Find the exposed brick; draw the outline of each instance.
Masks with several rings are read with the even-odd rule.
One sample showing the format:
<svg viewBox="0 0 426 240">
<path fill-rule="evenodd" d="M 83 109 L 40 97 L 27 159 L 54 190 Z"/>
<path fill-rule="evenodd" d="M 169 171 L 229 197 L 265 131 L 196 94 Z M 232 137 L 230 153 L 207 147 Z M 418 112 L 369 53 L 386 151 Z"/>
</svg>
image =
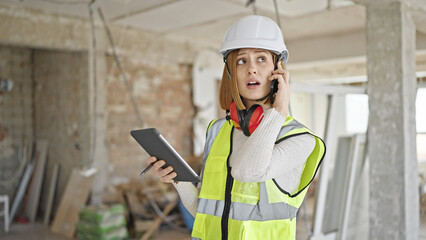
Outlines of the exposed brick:
<svg viewBox="0 0 426 240">
<path fill-rule="evenodd" d="M 136 102 L 147 127 L 156 127 L 183 157 L 190 156 L 192 151 L 192 118 L 194 113 L 191 92 L 191 66 L 178 64 L 163 66 L 153 66 L 135 61 L 130 57 L 121 57 L 123 64 L 126 68 L 127 77 L 132 85 Z M 108 78 L 107 88 L 108 116 L 108 139 L 109 159 L 114 170 L 109 174 L 113 177 L 134 177 L 143 166 L 147 155 L 134 139 L 129 135 L 130 130 L 141 128 L 137 121 L 135 113 L 119 73 L 113 63 L 112 57 L 107 57 L 107 66 L 112 67 L 106 71 L 111 74 Z"/>
</svg>

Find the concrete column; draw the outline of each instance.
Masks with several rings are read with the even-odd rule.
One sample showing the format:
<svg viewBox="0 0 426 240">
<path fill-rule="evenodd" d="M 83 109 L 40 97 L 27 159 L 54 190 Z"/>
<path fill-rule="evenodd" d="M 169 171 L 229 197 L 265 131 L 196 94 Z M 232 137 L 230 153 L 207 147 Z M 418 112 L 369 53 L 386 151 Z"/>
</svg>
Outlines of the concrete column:
<svg viewBox="0 0 426 240">
<path fill-rule="evenodd" d="M 402 1 L 372 1 L 367 2 L 367 61 L 369 108 L 370 108 L 368 141 L 370 165 L 369 175 L 370 199 L 369 205 L 370 215 L 370 221 L 369 239 L 413 239 L 418 240 L 419 214 L 418 176 L 416 150 L 415 108 L 416 85 L 415 78 L 415 28 L 406 4 Z"/>
<path fill-rule="evenodd" d="M 88 47 L 89 57 L 88 61 L 89 69 L 89 80 L 88 82 L 89 92 L 88 96 L 89 100 L 88 112 L 90 121 L 91 130 L 90 155 L 88 161 L 84 163 L 84 167 L 89 168 L 96 168 L 97 172 L 92 187 L 91 204 L 102 204 L 102 196 L 107 183 L 109 159 L 108 156 L 108 150 L 106 144 L 107 123 L 106 96 L 106 54 L 106 37 L 104 29 L 96 24 L 95 31 L 91 33 Z M 93 40 L 95 40 L 95 45 L 93 44 Z M 95 17 L 97 13 L 95 10 Z"/>
</svg>

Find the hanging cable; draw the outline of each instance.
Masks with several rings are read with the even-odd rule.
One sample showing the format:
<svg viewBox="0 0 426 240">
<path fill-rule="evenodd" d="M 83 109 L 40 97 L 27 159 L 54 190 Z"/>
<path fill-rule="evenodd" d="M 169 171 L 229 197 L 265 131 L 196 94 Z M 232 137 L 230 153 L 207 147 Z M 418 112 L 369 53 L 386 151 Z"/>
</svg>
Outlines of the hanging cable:
<svg viewBox="0 0 426 240">
<path fill-rule="evenodd" d="M 254 15 L 257 15 L 257 11 L 255 3 L 256 0 L 248 0 L 246 4 L 246 8 L 247 7 L 250 5 L 252 5 L 253 9 L 253 10 Z"/>
<path fill-rule="evenodd" d="M 39 0 L 41 1 L 51 3 L 57 4 L 70 5 L 87 4 L 91 5 L 91 2 L 87 1 L 68 1 L 52 0 Z"/>
<path fill-rule="evenodd" d="M 91 161 L 87 167 L 92 166 L 95 161 L 96 146 L 97 140 L 97 59 L 96 61 L 97 55 L 97 51 L 96 36 L 94 19 L 93 12 L 94 5 L 96 0 L 92 0 L 88 5 L 90 20 L 91 29 L 92 47 L 92 53 L 93 57 L 92 62 L 93 65 L 91 70 L 93 75 L 93 129 L 92 148 Z"/>
<path fill-rule="evenodd" d="M 279 10 L 278 8 L 277 1 L 275 0 L 273 0 L 274 4 L 275 11 L 276 17 L 276 21 L 281 31 L 282 31 L 281 23 L 279 14 Z M 291 117 L 292 113 L 290 104 L 289 102 L 288 111 L 288 112 Z M 289 80 L 289 85 L 290 83 L 291 77 Z"/>
<path fill-rule="evenodd" d="M 332 5 L 331 1 L 333 0 L 328 0 L 327 3 L 327 8 L 325 9 L 330 10 L 331 10 L 331 3 Z"/>
<path fill-rule="evenodd" d="M 275 9 L 276 16 L 277 20 L 276 20 L 278 24 L 278 25 L 282 32 L 281 24 L 280 20 L 278 7 L 277 2 L 276 0 L 273 0 Z"/>
<path fill-rule="evenodd" d="M 135 98 L 133 92 L 123 68 L 117 54 L 113 38 L 110 30 L 107 24 L 102 11 L 100 7 L 98 7 L 98 12 L 101 19 L 106 32 L 113 51 L 114 59 L 121 73 L 122 78 L 124 83 L 126 87 L 126 90 L 132 102 L 139 124 L 143 127 L 144 123 L 141 116 L 136 104 Z M 156 202 L 149 190 L 144 192 L 146 194 L 148 199 L 156 214 L 172 227 L 179 230 L 183 230 L 181 228 L 172 223 L 170 219 L 166 218 Z M 149 189 L 145 181 L 141 181 L 145 189 Z"/>
<path fill-rule="evenodd" d="M 122 78 L 123 81 L 132 103 L 136 116 L 141 128 L 145 127 L 144 126 L 144 122 L 142 118 L 136 103 L 133 93 L 132 87 L 131 87 L 124 70 L 118 56 L 112 35 L 110 30 L 107 24 L 101 9 L 102 8 L 98 8 L 98 12 L 99 14 L 107 34 L 113 53 L 114 59 L 120 71 Z"/>
</svg>

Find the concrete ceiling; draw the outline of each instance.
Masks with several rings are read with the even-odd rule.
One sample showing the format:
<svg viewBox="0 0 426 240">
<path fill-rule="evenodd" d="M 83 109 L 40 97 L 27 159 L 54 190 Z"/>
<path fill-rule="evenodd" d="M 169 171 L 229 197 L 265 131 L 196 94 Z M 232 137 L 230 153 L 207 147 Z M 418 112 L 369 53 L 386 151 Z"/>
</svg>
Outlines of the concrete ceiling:
<svg viewBox="0 0 426 240">
<path fill-rule="evenodd" d="M 255 8 L 252 4 L 247 6 L 248 0 L 214 0 L 210 1 L 204 0 L 95 0 L 95 6 L 100 8 L 110 24 L 120 25 L 129 28 L 134 28 L 154 33 L 158 36 L 190 43 L 197 47 L 212 49 L 217 52 L 222 38 L 227 28 L 240 17 L 255 13 L 267 16 L 277 21 L 274 0 L 255 0 Z M 309 44 L 311 53 L 307 54 L 312 58 L 312 52 L 319 48 L 321 53 L 321 46 L 334 44 L 333 39 L 346 39 L 343 44 L 346 48 L 336 50 L 336 55 L 325 53 L 318 57 L 318 60 L 325 58 L 321 56 L 331 55 L 335 57 L 360 56 L 364 54 L 365 45 L 356 42 L 365 42 L 363 33 L 365 28 L 366 18 L 365 7 L 348 0 L 276 0 L 282 29 L 287 46 L 293 50 L 300 59 L 292 58 L 296 62 L 303 62 L 303 51 Z M 89 0 L 0 0 L 0 4 L 6 4 L 18 7 L 23 7 L 64 16 L 89 19 Z M 425 14 L 426 4 L 420 4 L 420 0 L 410 0 L 419 2 L 413 7 L 413 17 L 418 30 L 426 34 L 426 21 Z M 323 44 L 312 44 L 309 39 L 315 39 Z M 352 46 L 348 54 L 347 46 Z M 418 46 L 426 45 L 419 41 Z M 356 54 L 353 49 L 358 49 Z M 363 0 L 354 0 L 358 2 Z"/>
<path fill-rule="evenodd" d="M 254 5 L 247 6 L 247 0 L 216 0 L 212 1 L 198 0 L 97 0 L 96 5 L 100 7 L 109 22 L 126 26 L 132 27 L 185 41 L 196 42 L 205 46 L 218 47 L 222 37 L 228 27 L 237 19 L 245 15 L 256 13 L 276 19 L 274 0 L 256 0 Z M 327 35 L 363 29 L 365 24 L 365 12 L 364 7 L 356 5 L 347 0 L 277 0 L 278 10 L 283 31 L 286 41 L 318 35 Z M 88 7 L 89 0 L 0 0 L 1 3 L 10 4 L 39 10 L 60 15 L 82 18 L 88 18 L 89 14 Z"/>
</svg>

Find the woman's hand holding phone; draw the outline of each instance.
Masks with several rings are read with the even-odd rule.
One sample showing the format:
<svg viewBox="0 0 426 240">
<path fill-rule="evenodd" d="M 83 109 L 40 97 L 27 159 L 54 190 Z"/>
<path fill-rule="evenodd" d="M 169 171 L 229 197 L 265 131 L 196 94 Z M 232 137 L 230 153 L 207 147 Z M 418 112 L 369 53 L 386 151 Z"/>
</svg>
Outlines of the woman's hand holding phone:
<svg viewBox="0 0 426 240">
<path fill-rule="evenodd" d="M 269 78 L 268 80 L 272 81 L 277 80 L 278 82 L 278 89 L 275 95 L 272 107 L 273 107 L 278 111 L 284 116 L 287 116 L 290 97 L 289 72 L 284 69 L 281 63 L 282 62 L 278 62 L 278 68 L 272 72 L 272 74 Z"/>
</svg>

